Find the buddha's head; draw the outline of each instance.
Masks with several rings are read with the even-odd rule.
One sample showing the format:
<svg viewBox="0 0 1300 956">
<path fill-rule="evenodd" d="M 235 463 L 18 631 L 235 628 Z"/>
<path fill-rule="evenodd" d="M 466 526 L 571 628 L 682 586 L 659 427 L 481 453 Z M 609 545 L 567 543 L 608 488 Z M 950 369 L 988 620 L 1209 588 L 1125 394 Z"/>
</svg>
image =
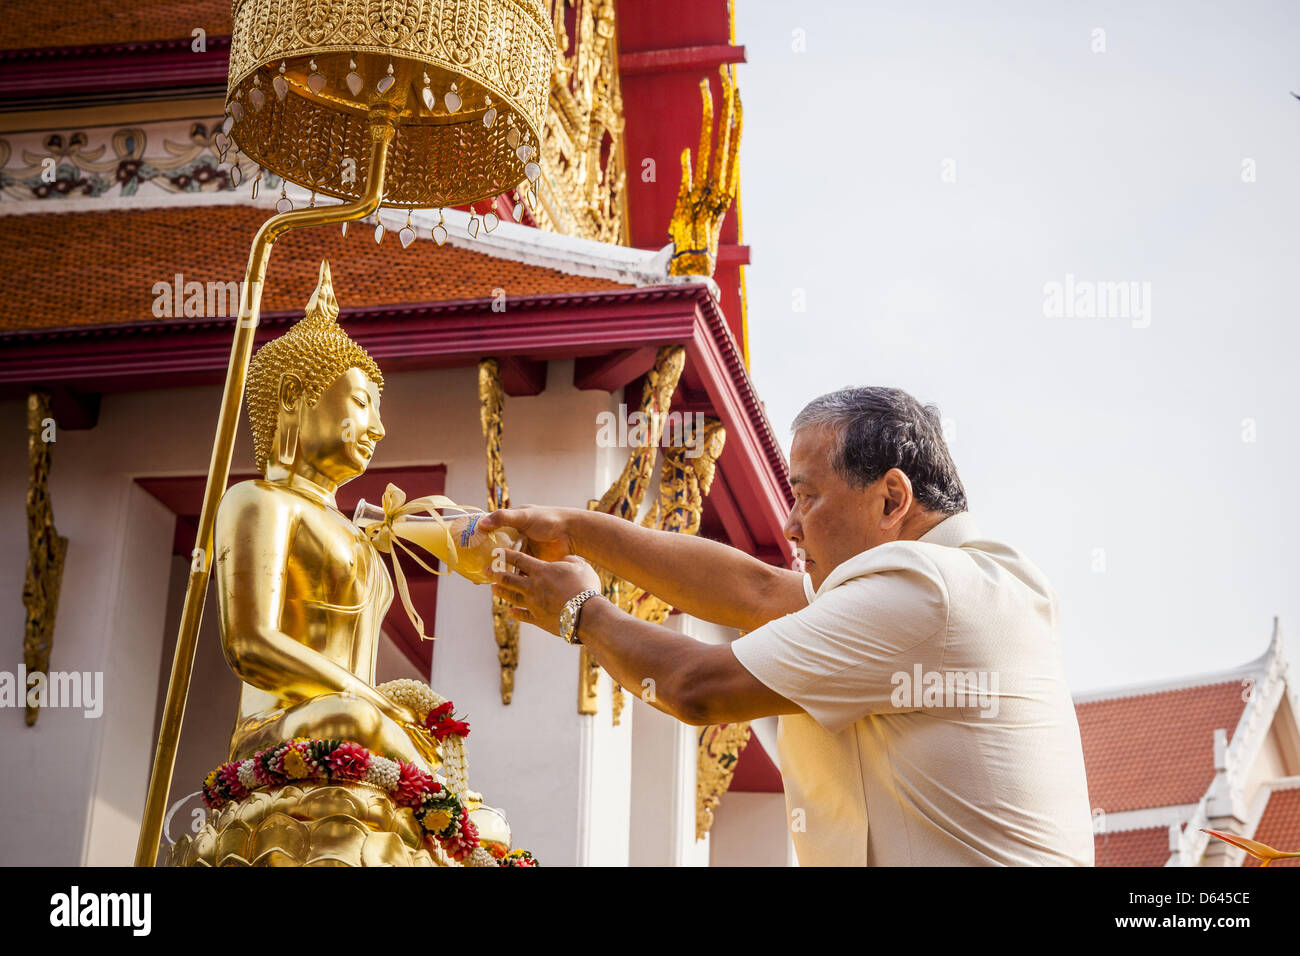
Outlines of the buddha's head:
<svg viewBox="0 0 1300 956">
<path fill-rule="evenodd" d="M 317 475 L 337 485 L 363 474 L 384 431 L 380 416 L 380 393 L 384 384 L 381 371 L 365 350 L 350 339 L 337 322 L 339 307 L 333 292 L 328 262 L 322 262 L 318 285 L 306 307 L 306 315 L 282 335 L 261 346 L 251 361 L 247 383 L 247 402 L 258 470 L 265 474 L 279 466 L 288 471 Z"/>
</svg>

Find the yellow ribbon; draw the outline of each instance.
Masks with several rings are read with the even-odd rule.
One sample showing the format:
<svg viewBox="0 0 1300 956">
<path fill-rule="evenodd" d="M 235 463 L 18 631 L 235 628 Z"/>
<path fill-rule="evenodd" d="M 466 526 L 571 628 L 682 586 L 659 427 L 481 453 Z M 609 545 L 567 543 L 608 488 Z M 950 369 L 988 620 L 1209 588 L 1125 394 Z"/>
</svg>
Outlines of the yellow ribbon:
<svg viewBox="0 0 1300 956">
<path fill-rule="evenodd" d="M 447 519 L 437 512 L 439 508 L 454 509 L 464 514 L 483 513 L 479 508 L 461 506 L 444 495 L 430 495 L 407 501 L 405 492 L 390 482 L 381 498 L 385 519 L 365 527 L 364 532 L 378 550 L 391 555 L 397 588 L 405 609 L 421 640 L 433 640 L 424 633 L 423 621 L 412 603 L 405 575 L 398 558 L 397 549 L 401 550 L 424 569 L 436 575 L 443 573 L 427 564 L 405 544 L 393 525 L 398 519 L 423 512 L 436 520 L 445 537 L 446 553 L 444 560 L 449 570 L 455 570 L 458 564 L 458 550 Z"/>
</svg>

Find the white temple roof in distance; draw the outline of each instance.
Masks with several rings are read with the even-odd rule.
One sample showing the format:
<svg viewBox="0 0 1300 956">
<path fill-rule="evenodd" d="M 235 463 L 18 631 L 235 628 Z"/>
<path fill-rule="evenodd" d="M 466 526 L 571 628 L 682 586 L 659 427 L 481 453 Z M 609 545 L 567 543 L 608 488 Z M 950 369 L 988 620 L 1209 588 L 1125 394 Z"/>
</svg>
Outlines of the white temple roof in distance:
<svg viewBox="0 0 1300 956">
<path fill-rule="evenodd" d="M 1256 678 L 1268 672 L 1275 657 L 1282 654 L 1281 634 L 1278 619 L 1274 618 L 1273 632 L 1269 645 L 1260 656 L 1251 661 L 1233 668 L 1185 676 L 1111 687 L 1073 695 L 1073 700 L 1076 705 L 1106 700 L 1150 695 L 1242 680 L 1248 678 Z"/>
</svg>

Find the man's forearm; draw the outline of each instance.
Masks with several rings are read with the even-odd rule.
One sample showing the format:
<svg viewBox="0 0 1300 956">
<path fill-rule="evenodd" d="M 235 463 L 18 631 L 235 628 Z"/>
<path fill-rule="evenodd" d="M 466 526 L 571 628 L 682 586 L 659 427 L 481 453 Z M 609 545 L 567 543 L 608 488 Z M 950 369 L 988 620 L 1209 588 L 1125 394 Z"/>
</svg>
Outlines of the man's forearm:
<svg viewBox="0 0 1300 956">
<path fill-rule="evenodd" d="M 801 608 L 807 603 L 800 574 L 767 564 L 733 547 L 696 536 L 653 530 L 605 513 L 568 509 L 569 536 L 576 550 L 585 558 L 697 618 L 746 631 Z"/>
<path fill-rule="evenodd" d="M 615 682 L 627 688 L 648 704 L 684 722 L 697 723 L 696 716 L 689 701 L 686 675 L 692 655 L 714 649 L 662 626 L 632 618 L 603 598 L 595 597 L 587 601 L 581 610 L 577 632 L 580 640 Z"/>
<path fill-rule="evenodd" d="M 635 619 L 603 598 L 595 597 L 584 603 L 578 619 L 577 636 L 599 664 L 620 684 L 660 711 L 693 726 L 753 719 L 762 716 L 799 713 L 802 708 L 764 685 L 740 664 L 729 645 L 706 644 L 663 626 Z"/>
</svg>

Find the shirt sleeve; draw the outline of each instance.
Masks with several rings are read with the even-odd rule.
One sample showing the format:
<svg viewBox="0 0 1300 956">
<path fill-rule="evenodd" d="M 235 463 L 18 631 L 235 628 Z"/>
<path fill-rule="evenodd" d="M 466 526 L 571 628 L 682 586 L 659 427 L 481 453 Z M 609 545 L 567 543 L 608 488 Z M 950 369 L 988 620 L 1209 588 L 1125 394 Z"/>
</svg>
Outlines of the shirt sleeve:
<svg viewBox="0 0 1300 956">
<path fill-rule="evenodd" d="M 765 685 L 795 703 L 828 731 L 836 733 L 866 715 L 918 709 L 893 692 L 903 683 L 900 672 L 910 679 L 918 663 L 924 671 L 941 671 L 948 616 L 948 594 L 941 575 L 931 560 L 913 552 L 848 580 L 821 594 L 807 607 L 770 622 L 732 642 L 733 652 L 741 664 Z"/>
</svg>

